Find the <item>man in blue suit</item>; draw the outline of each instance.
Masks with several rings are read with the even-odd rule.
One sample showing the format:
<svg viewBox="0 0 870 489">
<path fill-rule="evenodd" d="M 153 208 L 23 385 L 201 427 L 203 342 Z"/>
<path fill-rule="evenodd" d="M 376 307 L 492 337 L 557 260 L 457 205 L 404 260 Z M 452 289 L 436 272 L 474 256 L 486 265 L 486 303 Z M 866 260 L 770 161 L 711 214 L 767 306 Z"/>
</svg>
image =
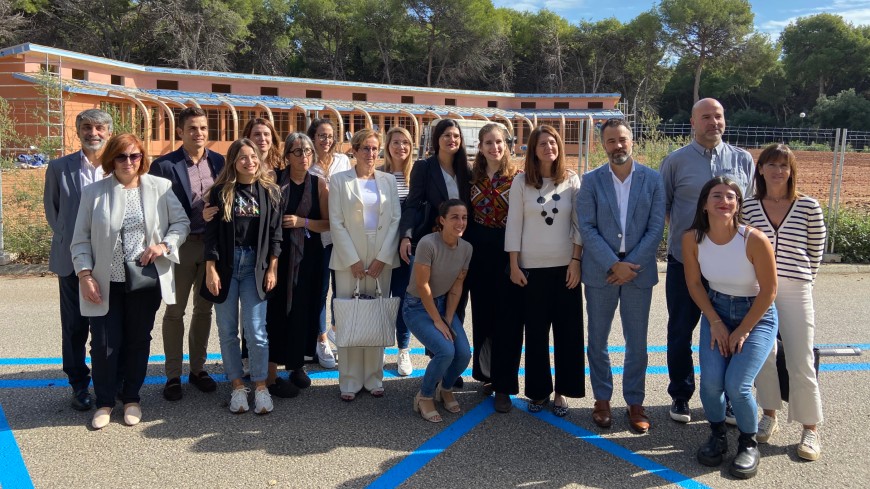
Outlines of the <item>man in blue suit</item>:
<svg viewBox="0 0 870 489">
<path fill-rule="evenodd" d="M 154 161 L 148 173 L 168 179 L 172 182 L 172 190 L 184 208 L 190 221 L 190 233 L 179 249 L 180 263 L 175 266 L 176 304 L 167 306 L 162 325 L 167 383 L 163 391 L 164 398 L 170 401 L 180 400 L 183 395 L 181 383 L 184 333 L 185 329 L 183 320 L 188 300 L 193 289 L 193 312 L 188 333 L 190 371 L 189 382 L 203 392 L 214 392 L 217 385 L 204 369 L 207 347 L 212 320 L 212 303 L 200 296 L 199 292 L 205 275 L 204 244 L 205 221 L 202 214 L 205 201 L 203 197 L 210 189 L 224 165 L 224 156 L 205 148 L 208 138 L 208 120 L 204 111 L 199 107 L 181 110 L 177 118 L 177 133 L 183 144 L 178 150 L 169 153 Z"/>
<path fill-rule="evenodd" d="M 588 360 L 595 403 L 592 418 L 599 427 L 608 428 L 612 425 L 611 400 L 613 388 L 610 359 L 608 353 L 608 339 L 616 308 L 619 303 L 626 349 L 624 362 L 623 391 L 630 426 L 635 432 L 646 433 L 651 425 L 644 409 L 648 322 L 653 287 L 658 281 L 656 252 L 663 235 L 665 216 L 665 196 L 663 183 L 658 173 L 632 160 L 633 141 L 630 128 L 623 119 L 610 119 L 601 126 L 601 138 L 609 163 L 585 174 L 576 202 L 578 223 L 584 246 L 581 275 L 585 292 L 588 322 Z"/>
<path fill-rule="evenodd" d="M 76 118 L 76 130 L 81 143 L 81 150 L 49 162 L 45 178 L 44 197 L 44 207 L 46 219 L 53 232 L 49 260 L 49 269 L 58 276 L 60 296 L 60 309 L 62 332 L 62 365 L 73 391 L 71 405 L 75 410 L 86 411 L 90 409 L 94 403 L 89 392 L 90 370 L 86 363 L 86 344 L 89 332 L 89 320 L 81 314 L 79 299 L 79 280 L 74 271 L 70 249 L 82 188 L 104 177 L 98 156 L 113 132 L 113 120 L 109 114 L 99 108 L 82 111 Z"/>
</svg>

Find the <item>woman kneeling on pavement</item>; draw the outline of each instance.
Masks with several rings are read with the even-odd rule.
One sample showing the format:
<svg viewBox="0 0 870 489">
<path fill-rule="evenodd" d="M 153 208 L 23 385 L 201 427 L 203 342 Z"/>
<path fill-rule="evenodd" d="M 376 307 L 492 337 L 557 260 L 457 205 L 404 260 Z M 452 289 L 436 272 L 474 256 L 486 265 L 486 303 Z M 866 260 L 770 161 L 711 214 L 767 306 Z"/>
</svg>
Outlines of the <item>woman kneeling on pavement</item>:
<svg viewBox="0 0 870 489">
<path fill-rule="evenodd" d="M 777 312 L 773 304 L 777 287 L 776 268 L 772 246 L 763 233 L 741 223 L 742 194 L 738 185 L 726 177 L 716 177 L 704 185 L 700 193 L 693 225 L 682 239 L 686 283 L 692 299 L 702 311 L 699 356 L 701 373 L 700 396 L 712 432 L 709 439 L 697 452 L 698 462 L 708 466 L 720 466 L 727 449 L 725 419 L 726 393 L 731 401 L 739 430 L 738 449 L 729 471 L 736 478 L 750 478 L 756 474 L 760 458 L 756 438 L 758 425 L 756 401 L 752 393 L 753 383 L 773 347 L 777 331 Z M 702 275 L 709 281 L 709 291 L 703 286 Z"/>
<path fill-rule="evenodd" d="M 461 238 L 467 226 L 468 212 L 466 205 L 459 199 L 450 199 L 440 204 L 436 226 L 439 232 L 426 235 L 418 243 L 411 277 L 403 305 L 403 315 L 408 328 L 433 355 L 424 374 L 421 388 L 415 397 L 413 407 L 425 420 L 436 423 L 443 421 L 435 406 L 435 401 L 442 401 L 445 408 L 452 413 L 459 413 L 461 409 L 452 392 L 452 386 L 468 365 L 471 357 L 470 346 L 457 310 L 472 254 L 472 246 Z"/>
</svg>

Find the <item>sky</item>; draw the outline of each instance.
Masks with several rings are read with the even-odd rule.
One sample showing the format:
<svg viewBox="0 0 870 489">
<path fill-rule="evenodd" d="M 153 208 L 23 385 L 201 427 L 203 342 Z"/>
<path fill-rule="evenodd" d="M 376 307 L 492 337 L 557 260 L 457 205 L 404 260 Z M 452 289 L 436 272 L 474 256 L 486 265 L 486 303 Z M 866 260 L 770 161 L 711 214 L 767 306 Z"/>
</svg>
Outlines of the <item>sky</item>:
<svg viewBox="0 0 870 489">
<path fill-rule="evenodd" d="M 870 24 L 870 0 L 750 0 L 757 30 L 770 34 L 774 40 L 778 37 L 783 28 L 798 18 L 821 13 L 831 13 L 841 15 L 848 21 L 857 25 Z M 500 7 L 508 7 L 518 10 L 535 12 L 543 8 L 550 10 L 575 23 L 581 20 L 595 21 L 611 17 L 615 17 L 623 22 L 628 22 L 640 13 L 648 10 L 659 3 L 654 0 L 620 0 L 616 2 L 608 2 L 600 0 L 493 0 L 493 4 Z"/>
</svg>

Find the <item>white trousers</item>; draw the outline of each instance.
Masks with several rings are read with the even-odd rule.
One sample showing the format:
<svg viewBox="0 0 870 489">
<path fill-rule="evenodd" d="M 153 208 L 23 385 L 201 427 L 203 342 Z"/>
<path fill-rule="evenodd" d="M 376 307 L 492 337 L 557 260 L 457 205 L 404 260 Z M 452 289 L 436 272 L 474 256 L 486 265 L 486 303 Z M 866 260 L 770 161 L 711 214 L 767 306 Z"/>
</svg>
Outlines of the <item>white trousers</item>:
<svg viewBox="0 0 870 489">
<path fill-rule="evenodd" d="M 779 278 L 775 302 L 779 319 L 779 329 L 785 351 L 785 357 L 789 375 L 789 422 L 795 421 L 804 425 L 815 425 L 823 421 L 822 408 L 819 388 L 814 367 L 814 312 L 811 283 L 795 279 Z M 777 410 L 782 408 L 779 380 L 776 365 L 776 344 L 756 379 L 757 400 L 762 409 Z"/>
<path fill-rule="evenodd" d="M 364 388 L 369 391 L 383 387 L 383 365 L 384 347 L 353 347 L 343 348 L 339 347 L 338 354 L 339 386 L 342 394 L 356 394 Z M 356 285 L 356 281 L 349 269 L 335 271 L 335 297 L 342 298 L 351 298 Z M 366 268 L 373 262 L 379 252 L 375 247 L 375 235 L 368 235 L 366 250 L 357 250 Z M 375 280 L 367 276 L 360 284 L 360 293 L 375 296 L 377 284 Z M 385 267 L 379 276 L 380 289 L 389 294 L 391 279 L 391 268 Z"/>
</svg>

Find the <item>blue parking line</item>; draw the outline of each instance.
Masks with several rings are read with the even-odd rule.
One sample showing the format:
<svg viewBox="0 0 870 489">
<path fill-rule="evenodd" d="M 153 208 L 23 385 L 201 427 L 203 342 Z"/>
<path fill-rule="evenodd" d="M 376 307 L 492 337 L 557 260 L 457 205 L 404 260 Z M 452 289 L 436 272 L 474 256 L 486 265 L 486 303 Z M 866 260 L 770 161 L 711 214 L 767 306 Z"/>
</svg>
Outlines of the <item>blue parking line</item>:
<svg viewBox="0 0 870 489">
<path fill-rule="evenodd" d="M 687 489 L 711 489 L 707 486 L 696 481 L 690 477 L 670 469 L 609 440 L 554 415 L 548 411 L 544 410 L 530 415 L 578 438 L 579 439 L 658 477 Z M 527 402 L 516 399 L 512 399 L 514 406 L 523 411 L 527 412 Z"/>
<path fill-rule="evenodd" d="M 13 433 L 6 419 L 2 406 L 0 406 L 0 487 L 10 489 L 30 489 L 34 487 L 30 476 Z"/>
<path fill-rule="evenodd" d="M 470 411 L 424 443 L 368 485 L 368 489 L 382 489 L 398 487 L 419 471 L 423 467 L 495 412 L 492 399 L 485 399 Z"/>
</svg>

